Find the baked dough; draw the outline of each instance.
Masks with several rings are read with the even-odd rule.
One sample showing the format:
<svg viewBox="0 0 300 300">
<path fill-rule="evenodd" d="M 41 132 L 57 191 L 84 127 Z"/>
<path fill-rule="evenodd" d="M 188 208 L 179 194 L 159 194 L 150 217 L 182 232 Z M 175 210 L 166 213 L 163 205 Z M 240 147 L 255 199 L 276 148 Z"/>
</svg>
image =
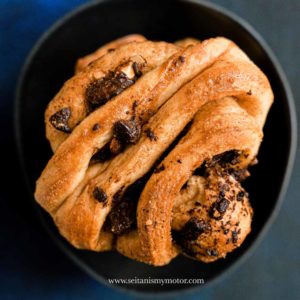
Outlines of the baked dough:
<svg viewBox="0 0 300 300">
<path fill-rule="evenodd" d="M 99 48 L 94 52 L 90 54 L 78 59 L 75 68 L 75 73 L 77 73 L 81 71 L 87 67 L 90 63 L 103 56 L 109 52 L 112 52 L 124 45 L 128 44 L 132 42 L 142 42 L 147 40 L 144 36 L 137 34 L 132 34 L 120 38 L 104 45 Z"/>
</svg>

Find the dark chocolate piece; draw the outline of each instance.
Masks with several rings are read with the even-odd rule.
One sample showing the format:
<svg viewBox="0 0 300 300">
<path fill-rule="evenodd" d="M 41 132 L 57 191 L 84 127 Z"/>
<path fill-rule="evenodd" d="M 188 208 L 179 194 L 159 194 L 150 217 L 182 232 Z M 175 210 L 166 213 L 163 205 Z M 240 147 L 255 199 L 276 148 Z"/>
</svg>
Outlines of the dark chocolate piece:
<svg viewBox="0 0 300 300">
<path fill-rule="evenodd" d="M 221 220 L 226 211 L 228 207 L 230 202 L 226 199 L 226 198 L 222 197 L 220 198 L 212 204 L 209 211 L 209 215 L 213 218 L 217 220 Z"/>
<path fill-rule="evenodd" d="M 200 235 L 211 230 L 211 227 L 209 223 L 201 219 L 195 218 L 197 217 L 192 217 L 184 226 L 180 231 L 180 235 L 182 239 L 190 241 L 196 240 L 198 237 Z"/>
<path fill-rule="evenodd" d="M 111 226 L 111 231 L 115 234 L 120 235 L 124 233 L 129 232 L 128 231 L 136 221 L 135 203 L 130 198 L 126 199 L 126 198 L 121 200 L 121 202 L 117 203 L 115 207 L 112 210 L 109 215 L 109 218 Z"/>
<path fill-rule="evenodd" d="M 107 194 L 103 191 L 104 190 L 98 187 L 96 187 L 93 191 L 93 197 L 100 202 L 106 204 L 107 198 Z"/>
<path fill-rule="evenodd" d="M 182 63 L 185 62 L 185 57 L 183 56 L 179 56 L 179 59 Z"/>
<path fill-rule="evenodd" d="M 100 106 L 105 104 L 109 100 L 114 97 L 120 94 L 124 90 L 130 86 L 133 85 L 136 79 L 135 77 L 131 79 L 127 77 L 126 73 L 120 72 L 115 72 L 109 71 L 105 77 L 98 79 L 93 80 L 88 86 L 85 93 L 85 98 L 87 102 L 89 111 L 91 112 Z"/>
<path fill-rule="evenodd" d="M 92 130 L 95 131 L 99 130 L 100 129 L 100 125 L 97 123 L 93 125 Z"/>
<path fill-rule="evenodd" d="M 65 108 L 64 108 L 52 115 L 49 120 L 51 124 L 54 128 L 58 130 L 66 133 L 70 133 L 71 131 L 71 129 L 68 124 L 68 121 L 71 115 L 71 111 L 69 107 Z"/>
<path fill-rule="evenodd" d="M 128 144 L 135 144 L 139 139 L 141 134 L 141 130 L 139 125 L 133 120 L 120 120 L 115 123 L 113 127 L 113 131 L 114 137 L 116 137 L 121 143 Z"/>
<path fill-rule="evenodd" d="M 140 67 L 137 62 L 134 62 L 132 65 L 132 67 L 134 71 L 136 77 L 138 78 L 142 76 L 142 72 L 140 68 Z"/>
</svg>

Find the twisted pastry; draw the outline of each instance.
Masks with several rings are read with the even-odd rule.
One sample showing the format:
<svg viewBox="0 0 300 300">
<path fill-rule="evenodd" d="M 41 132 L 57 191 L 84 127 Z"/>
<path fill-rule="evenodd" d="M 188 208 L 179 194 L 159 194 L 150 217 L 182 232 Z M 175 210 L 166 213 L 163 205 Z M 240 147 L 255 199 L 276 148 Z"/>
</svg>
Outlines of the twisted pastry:
<svg viewBox="0 0 300 300">
<path fill-rule="evenodd" d="M 245 190 L 241 187 L 240 180 L 248 175 L 246 169 L 255 159 L 262 137 L 262 129 L 273 98 L 272 90 L 266 77 L 235 44 L 225 38 L 215 38 L 201 42 L 191 39 L 177 41 L 177 46 L 147 42 L 126 44 L 112 52 L 108 52 L 85 68 L 72 79 L 74 84 L 78 78 L 85 81 L 85 85 L 80 85 L 80 97 L 73 101 L 65 96 L 64 87 L 50 104 L 46 113 L 46 124 L 55 111 L 67 106 L 80 112 L 67 120 L 73 130 L 67 135 L 58 135 L 52 124 L 47 134 L 56 151 L 37 182 L 35 197 L 38 202 L 51 214 L 62 235 L 74 245 L 79 248 L 101 251 L 112 249 L 116 238 L 116 250 L 131 258 L 154 265 L 165 265 L 180 252 L 205 262 L 210 262 L 222 257 L 240 245 L 251 230 L 252 209 Z M 82 95 L 86 94 L 88 77 L 100 73 L 102 77 L 112 69 L 124 68 L 124 57 L 126 61 L 125 71 L 118 71 L 136 77 L 133 64 L 143 73 L 118 93 L 108 94 L 104 105 L 98 106 L 91 112 L 86 109 Z M 145 43 L 161 49 L 161 57 L 148 62 L 151 58 Z M 128 61 L 128 50 L 136 48 L 137 59 Z M 133 229 L 135 221 L 135 202 L 137 202 L 137 230 Z M 110 87 L 116 85 L 110 77 L 106 84 Z M 174 144 L 182 134 L 186 134 L 178 144 Z M 202 175 L 194 173 L 201 165 Z M 119 61 L 112 53 L 121 53 Z"/>
</svg>

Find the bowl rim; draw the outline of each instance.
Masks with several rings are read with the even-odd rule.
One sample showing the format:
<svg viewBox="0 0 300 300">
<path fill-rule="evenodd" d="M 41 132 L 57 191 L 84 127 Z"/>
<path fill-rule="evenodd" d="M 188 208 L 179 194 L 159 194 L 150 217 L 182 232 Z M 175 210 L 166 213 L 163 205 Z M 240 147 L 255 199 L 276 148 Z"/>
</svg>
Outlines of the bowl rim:
<svg viewBox="0 0 300 300">
<path fill-rule="evenodd" d="M 291 131 L 289 137 L 289 151 L 282 184 L 274 207 L 269 217 L 251 245 L 251 249 L 236 259 L 230 267 L 203 284 L 170 291 L 148 292 L 128 288 L 126 285 L 110 285 L 107 280 L 79 258 L 64 243 L 49 227 L 42 215 L 41 209 L 34 201 L 30 201 L 46 231 L 51 237 L 53 241 L 69 259 L 94 279 L 107 287 L 125 294 L 133 296 L 142 296 L 146 298 L 157 296 L 173 296 L 193 294 L 201 289 L 210 287 L 222 281 L 227 276 L 231 274 L 251 257 L 271 227 L 280 210 L 286 193 L 288 188 L 295 161 L 297 142 L 297 119 L 294 98 L 287 78 L 280 64 L 275 55 L 267 43 L 257 31 L 244 19 L 228 9 L 220 5 L 204 0 L 175 0 L 178 2 L 185 2 L 195 4 L 204 8 L 214 11 L 238 24 L 242 28 L 258 43 L 270 60 L 282 84 L 287 100 L 287 109 L 289 113 L 289 123 Z M 87 3 L 81 4 L 57 19 L 40 37 L 29 52 L 21 69 L 16 86 L 13 114 L 14 137 L 17 149 L 18 157 L 24 181 L 29 194 L 32 200 L 34 200 L 26 170 L 26 167 L 22 147 L 22 137 L 20 127 L 20 113 L 22 88 L 28 71 L 32 62 L 43 43 L 59 28 L 72 18 L 84 11 L 95 6 L 110 2 L 115 4 L 124 0 L 112 1 L 113 0 L 94 0 Z M 135 1 L 133 0 L 125 0 L 126 1 Z"/>
</svg>

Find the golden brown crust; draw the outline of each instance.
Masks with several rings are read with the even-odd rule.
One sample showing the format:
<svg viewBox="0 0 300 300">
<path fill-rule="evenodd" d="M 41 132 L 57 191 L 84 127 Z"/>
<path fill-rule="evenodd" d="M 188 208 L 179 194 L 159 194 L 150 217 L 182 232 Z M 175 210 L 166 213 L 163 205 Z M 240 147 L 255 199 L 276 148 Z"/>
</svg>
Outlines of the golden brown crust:
<svg viewBox="0 0 300 300">
<path fill-rule="evenodd" d="M 77 73 L 81 71 L 86 67 L 93 61 L 103 56 L 109 52 L 114 50 L 124 45 L 128 44 L 132 42 L 141 42 L 146 40 L 147 39 L 143 36 L 138 34 L 132 34 L 120 38 L 106 44 L 102 46 L 94 52 L 83 57 L 78 59 L 78 60 L 75 67 L 75 73 Z"/>
<path fill-rule="evenodd" d="M 90 167 L 87 172 L 84 179 L 77 187 L 72 194 L 56 211 L 52 212 L 52 216 L 55 223 L 59 229 L 61 235 L 65 237 L 71 244 L 80 249 L 92 249 L 95 251 L 104 251 L 112 249 L 113 238 L 113 234 L 102 230 L 99 235 L 101 228 L 95 226 L 95 218 L 91 217 L 91 212 L 94 211 L 96 204 L 93 199 L 83 202 L 79 196 L 85 188 L 88 182 L 107 167 L 108 163 L 103 164 L 97 164 Z M 86 235 L 96 237 L 93 239 L 89 239 L 87 243 Z"/>
</svg>

